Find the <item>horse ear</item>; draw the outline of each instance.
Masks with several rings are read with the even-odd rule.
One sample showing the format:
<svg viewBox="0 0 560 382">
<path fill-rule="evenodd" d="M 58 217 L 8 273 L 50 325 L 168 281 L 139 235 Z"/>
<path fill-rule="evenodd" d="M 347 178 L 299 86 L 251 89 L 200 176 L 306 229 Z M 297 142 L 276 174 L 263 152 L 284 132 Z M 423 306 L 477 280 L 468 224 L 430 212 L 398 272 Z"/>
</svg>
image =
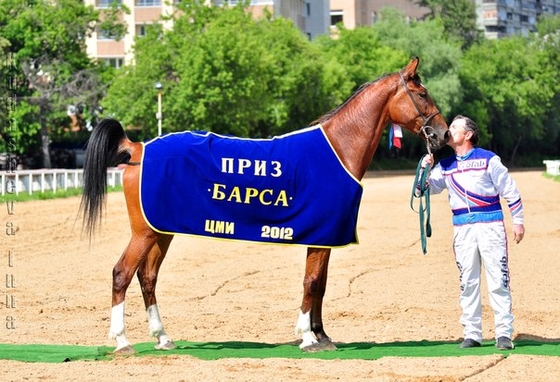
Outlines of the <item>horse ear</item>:
<svg viewBox="0 0 560 382">
<path fill-rule="evenodd" d="M 409 63 L 401 72 L 402 75 L 405 80 L 408 80 L 415 77 L 417 72 L 417 70 L 419 63 L 419 57 L 413 57 Z"/>
</svg>

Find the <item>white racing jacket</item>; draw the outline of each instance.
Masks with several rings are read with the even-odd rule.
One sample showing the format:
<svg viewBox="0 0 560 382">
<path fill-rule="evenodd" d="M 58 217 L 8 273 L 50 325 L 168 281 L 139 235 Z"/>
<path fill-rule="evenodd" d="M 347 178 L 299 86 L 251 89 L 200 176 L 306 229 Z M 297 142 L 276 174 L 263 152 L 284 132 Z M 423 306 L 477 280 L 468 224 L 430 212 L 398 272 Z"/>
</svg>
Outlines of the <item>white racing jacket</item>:
<svg viewBox="0 0 560 382">
<path fill-rule="evenodd" d="M 490 151 L 479 148 L 475 148 L 463 157 L 452 156 L 442 159 L 432 170 L 429 177 L 430 192 L 436 194 L 441 193 L 444 189 L 448 189 L 450 207 L 453 213 L 453 225 L 457 226 L 472 223 L 498 221 L 503 220 L 503 214 L 500 202 L 500 196 L 506 200 L 513 220 L 513 224 L 523 224 L 523 208 L 521 198 L 514 181 L 509 174 L 507 169 L 496 154 Z"/>
</svg>

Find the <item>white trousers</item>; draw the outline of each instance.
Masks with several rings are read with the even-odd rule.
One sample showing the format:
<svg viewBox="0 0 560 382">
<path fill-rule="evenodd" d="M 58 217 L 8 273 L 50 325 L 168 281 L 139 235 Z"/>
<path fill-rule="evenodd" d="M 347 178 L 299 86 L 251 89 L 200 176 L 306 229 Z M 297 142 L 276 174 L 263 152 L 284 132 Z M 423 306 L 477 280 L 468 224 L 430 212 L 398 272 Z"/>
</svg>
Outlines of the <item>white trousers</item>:
<svg viewBox="0 0 560 382">
<path fill-rule="evenodd" d="M 494 312 L 495 338 L 504 336 L 512 339 L 513 327 L 512 303 L 509 285 L 509 275 L 507 241 L 504 222 L 491 222 L 470 224 L 454 227 L 454 237 L 453 246 L 457 265 L 460 272 L 460 305 L 462 309 L 462 315 L 460 321 L 464 328 L 464 338 L 470 338 L 482 342 L 482 311 L 480 287 L 482 266 L 484 268 L 487 282 L 490 304 Z"/>
</svg>

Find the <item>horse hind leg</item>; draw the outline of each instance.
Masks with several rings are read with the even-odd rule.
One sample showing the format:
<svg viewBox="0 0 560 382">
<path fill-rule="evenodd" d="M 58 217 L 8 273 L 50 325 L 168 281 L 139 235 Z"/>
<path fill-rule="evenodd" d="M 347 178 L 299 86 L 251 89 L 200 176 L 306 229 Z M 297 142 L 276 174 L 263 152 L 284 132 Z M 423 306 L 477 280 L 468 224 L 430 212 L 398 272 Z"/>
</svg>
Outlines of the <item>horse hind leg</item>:
<svg viewBox="0 0 560 382">
<path fill-rule="evenodd" d="M 322 305 L 326 287 L 330 254 L 330 249 L 308 248 L 304 281 L 303 285 L 304 287 L 303 299 L 299 316 L 296 327 L 296 335 L 300 334 L 302 338 L 300 349 L 306 352 L 316 352 L 330 350 L 336 350 L 336 347 L 324 331 L 322 320 Z"/>
<path fill-rule="evenodd" d="M 155 348 L 161 350 L 170 350 L 176 348 L 175 343 L 168 336 L 164 329 L 162 321 L 159 312 L 155 292 L 159 270 L 164 259 L 172 239 L 173 235 L 163 235 L 158 239 L 157 243 L 153 246 L 145 260 L 141 263 L 138 269 L 137 274 L 140 284 L 147 313 L 148 317 L 149 331 L 151 336 L 155 337 L 158 341 Z"/>
<path fill-rule="evenodd" d="M 117 340 L 117 346 L 113 353 L 127 355 L 135 352 L 125 334 L 125 300 L 126 292 L 134 274 L 147 255 L 151 250 L 157 240 L 157 235 L 153 233 L 148 235 L 143 235 L 133 234 L 130 242 L 113 269 L 112 305 L 111 314 L 111 321 L 109 334 L 109 338 Z"/>
</svg>

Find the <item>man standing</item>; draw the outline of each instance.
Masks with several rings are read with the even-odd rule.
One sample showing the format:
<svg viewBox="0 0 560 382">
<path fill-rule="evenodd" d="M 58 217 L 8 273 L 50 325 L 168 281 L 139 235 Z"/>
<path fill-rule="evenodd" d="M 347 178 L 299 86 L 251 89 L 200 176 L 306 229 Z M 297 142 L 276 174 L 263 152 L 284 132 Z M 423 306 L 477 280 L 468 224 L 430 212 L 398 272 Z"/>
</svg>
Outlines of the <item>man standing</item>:
<svg viewBox="0 0 560 382">
<path fill-rule="evenodd" d="M 455 154 L 440 161 L 432 170 L 428 180 L 431 193 L 436 194 L 448 189 L 450 207 L 453 214 L 454 237 L 453 245 L 456 261 L 460 274 L 460 305 L 462 309 L 461 323 L 464 328 L 464 340 L 459 347 L 463 348 L 480 347 L 482 340 L 482 311 L 480 290 L 481 270 L 483 265 L 486 273 L 490 304 L 494 312 L 496 347 L 503 350 L 513 349 L 512 336 L 514 319 L 511 308 L 512 303 L 509 285 L 508 250 L 506 234 L 500 197 L 506 200 L 512 217 L 514 241 L 518 243 L 522 240 L 525 232 L 523 221 L 523 208 L 520 195 L 513 180 L 499 158 L 495 153 L 476 147 L 479 137 L 479 131 L 476 123 L 466 116 L 458 115 L 449 127 L 450 135 L 448 145 L 454 149 Z M 433 164 L 433 156 L 425 155 L 422 167 Z"/>
</svg>

